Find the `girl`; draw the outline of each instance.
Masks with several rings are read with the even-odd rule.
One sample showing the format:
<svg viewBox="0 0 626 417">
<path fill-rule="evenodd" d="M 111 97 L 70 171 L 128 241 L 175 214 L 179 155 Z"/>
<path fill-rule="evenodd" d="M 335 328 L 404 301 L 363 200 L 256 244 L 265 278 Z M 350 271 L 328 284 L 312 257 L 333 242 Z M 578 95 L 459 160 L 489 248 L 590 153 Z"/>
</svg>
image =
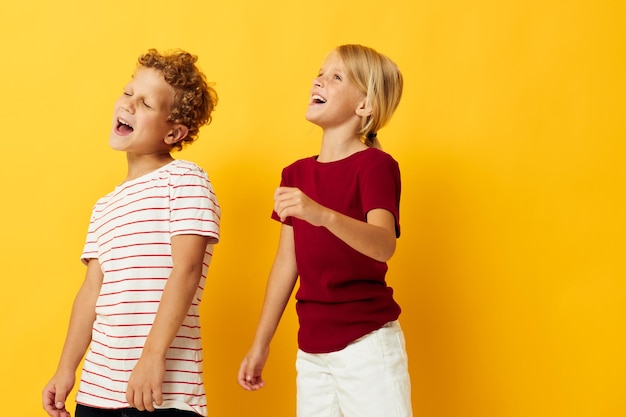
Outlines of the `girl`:
<svg viewBox="0 0 626 417">
<path fill-rule="evenodd" d="M 403 333 L 397 320 L 401 311 L 385 281 L 387 261 L 393 256 L 399 231 L 400 174 L 397 162 L 381 150 L 376 138 L 378 130 L 390 119 L 400 100 L 403 80 L 398 68 L 390 59 L 370 48 L 359 45 L 342 45 L 329 54 L 313 82 L 306 119 L 324 129 L 320 155 L 297 161 L 283 170 L 281 185 L 276 191 L 273 218 L 282 222 L 279 246 L 269 277 L 262 311 L 253 344 L 240 366 L 238 381 L 244 389 L 253 391 L 264 387 L 262 371 L 269 354 L 269 345 L 299 275 L 300 285 L 296 295 L 299 324 L 297 362 L 297 416 L 302 417 L 315 416 L 392 417 L 411 416 L 410 383 Z"/>
</svg>

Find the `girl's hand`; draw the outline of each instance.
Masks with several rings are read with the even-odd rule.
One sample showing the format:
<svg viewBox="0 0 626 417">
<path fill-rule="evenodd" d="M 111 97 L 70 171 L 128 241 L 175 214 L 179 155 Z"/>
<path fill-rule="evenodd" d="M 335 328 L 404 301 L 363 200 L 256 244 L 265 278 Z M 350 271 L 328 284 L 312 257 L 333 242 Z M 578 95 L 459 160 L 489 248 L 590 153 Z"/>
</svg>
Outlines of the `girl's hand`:
<svg viewBox="0 0 626 417">
<path fill-rule="evenodd" d="M 265 348 L 259 352 L 255 352 L 252 348 L 250 351 L 241 363 L 238 375 L 238 382 L 243 389 L 250 391 L 254 391 L 264 387 L 265 383 L 262 377 L 262 372 L 269 354 L 269 348 Z"/>
<path fill-rule="evenodd" d="M 396 233 L 394 216 L 390 211 L 380 208 L 373 209 L 367 212 L 365 221 L 348 216 L 321 205 L 310 198 L 299 189 L 291 187 L 280 187 L 276 190 L 274 198 L 275 202 L 274 209 L 282 222 L 289 216 L 305 221 L 314 226 L 322 226 L 355 250 L 380 262 L 387 262 L 394 253 L 396 246 Z"/>
<path fill-rule="evenodd" d="M 322 226 L 325 214 L 328 210 L 310 198 L 298 188 L 290 187 L 279 187 L 276 191 L 274 197 L 274 210 L 282 221 L 291 216 L 306 221 L 315 226 Z"/>
</svg>

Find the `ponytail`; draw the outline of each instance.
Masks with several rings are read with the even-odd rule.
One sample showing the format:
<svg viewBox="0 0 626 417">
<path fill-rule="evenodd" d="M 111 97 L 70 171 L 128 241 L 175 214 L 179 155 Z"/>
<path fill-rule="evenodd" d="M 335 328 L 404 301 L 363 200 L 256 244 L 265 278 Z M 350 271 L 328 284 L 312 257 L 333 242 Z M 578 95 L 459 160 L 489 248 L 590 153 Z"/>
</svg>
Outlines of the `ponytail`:
<svg viewBox="0 0 626 417">
<path fill-rule="evenodd" d="M 363 143 L 364 142 L 368 147 L 373 148 L 382 149 L 382 147 L 378 139 L 377 138 L 377 134 L 378 133 L 374 132 L 373 133 L 369 133 L 365 135 Z"/>
</svg>

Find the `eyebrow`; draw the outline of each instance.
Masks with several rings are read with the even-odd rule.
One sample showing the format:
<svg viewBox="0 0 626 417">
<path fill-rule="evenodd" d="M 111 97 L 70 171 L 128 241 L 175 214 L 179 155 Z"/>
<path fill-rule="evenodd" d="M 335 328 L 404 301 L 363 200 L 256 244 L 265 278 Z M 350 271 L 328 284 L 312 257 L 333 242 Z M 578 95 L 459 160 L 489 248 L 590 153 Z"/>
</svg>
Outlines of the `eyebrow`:
<svg viewBox="0 0 626 417">
<path fill-rule="evenodd" d="M 326 72 L 344 73 L 345 71 L 346 70 L 342 70 L 340 67 L 334 66 L 332 67 L 328 67 L 326 68 Z M 322 73 L 324 69 L 324 67 L 323 67 L 319 69 L 319 72 Z"/>
</svg>

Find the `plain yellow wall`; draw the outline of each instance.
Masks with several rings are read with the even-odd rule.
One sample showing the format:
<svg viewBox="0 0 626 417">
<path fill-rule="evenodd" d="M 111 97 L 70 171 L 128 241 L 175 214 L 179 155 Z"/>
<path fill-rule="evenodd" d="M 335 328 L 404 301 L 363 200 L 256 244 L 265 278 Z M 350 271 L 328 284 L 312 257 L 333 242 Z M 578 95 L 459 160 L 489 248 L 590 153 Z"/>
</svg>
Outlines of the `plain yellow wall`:
<svg viewBox="0 0 626 417">
<path fill-rule="evenodd" d="M 296 319 L 291 305 L 276 336 L 265 374 L 268 386 L 260 392 L 246 393 L 235 384 L 238 366 L 251 341 L 279 228 L 269 217 L 281 168 L 295 159 L 318 152 L 320 132 L 304 120 L 308 89 L 325 53 L 340 43 L 364 43 L 389 55 L 400 65 L 406 80 L 404 98 L 393 120 L 379 135 L 385 149 L 399 160 L 403 174 L 402 231 L 388 277 L 404 310 L 401 318 L 407 338 L 416 417 L 622 417 L 626 415 L 626 264 L 626 175 L 625 160 L 626 47 L 624 3 L 616 0 L 424 1 L 420 0 L 272 1 L 91 1 L 23 2 L 8 0 L 0 4 L 1 74 L 2 203 L 0 207 L 2 263 L 0 375 L 1 415 L 42 416 L 40 391 L 55 370 L 73 298 L 85 271 L 79 260 L 92 203 L 124 178 L 125 158 L 107 147 L 113 103 L 133 71 L 137 56 L 149 48 L 184 48 L 200 56 L 199 62 L 221 97 L 212 125 L 202 130 L 199 142 L 176 156 L 196 161 L 210 173 L 223 209 L 222 240 L 216 252 L 202 309 L 207 387 L 212 416 L 293 416 L 295 407 L 294 370 Z"/>
</svg>

